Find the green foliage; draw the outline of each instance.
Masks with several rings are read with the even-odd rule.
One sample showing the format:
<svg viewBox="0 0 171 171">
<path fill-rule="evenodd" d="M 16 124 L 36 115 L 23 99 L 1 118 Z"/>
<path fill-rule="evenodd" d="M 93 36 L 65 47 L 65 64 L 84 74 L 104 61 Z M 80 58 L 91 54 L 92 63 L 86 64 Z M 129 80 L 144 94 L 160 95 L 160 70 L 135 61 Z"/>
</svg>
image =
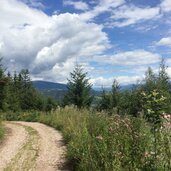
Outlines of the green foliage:
<svg viewBox="0 0 171 171">
<path fill-rule="evenodd" d="M 104 89 L 101 96 L 101 100 L 97 108 L 97 109 L 101 111 L 101 110 L 105 110 L 109 112 L 110 114 L 114 111 L 118 112 L 118 108 L 117 110 L 118 107 L 120 95 L 120 87 L 116 79 L 115 78 L 112 85 L 112 89 L 111 92 L 105 92 L 105 91 Z"/>
<path fill-rule="evenodd" d="M 1 143 L 4 137 L 4 130 L 3 126 L 1 122 L 1 119 L 0 121 L 0 143 Z"/>
<path fill-rule="evenodd" d="M 141 96 L 139 91 L 137 90 L 139 89 L 133 89 L 135 90 L 121 92 L 119 101 L 118 106 L 118 108 L 119 112 L 117 112 L 121 115 L 131 115 L 135 117 L 139 116 L 141 111 L 142 111 Z"/>
<path fill-rule="evenodd" d="M 1 63 L 2 62 L 1 60 L 3 59 L 0 59 L 0 110 L 3 111 L 10 111 L 9 113 L 7 118 L 10 120 L 14 119 L 15 121 L 17 116 L 9 116 L 11 115 L 10 113 L 16 113 L 21 111 L 40 110 L 44 110 L 48 111 L 56 107 L 56 103 L 52 100 L 48 99 L 46 100 L 32 85 L 32 83 L 30 77 L 29 71 L 26 69 L 21 70 L 17 75 L 16 71 L 13 76 L 8 72 L 7 76 L 4 71 L 5 71 Z"/>
<path fill-rule="evenodd" d="M 87 73 L 83 72 L 83 68 L 81 66 L 77 65 L 76 66 L 73 72 L 71 73 L 70 74 L 70 79 L 68 79 L 68 82 L 67 87 L 68 91 L 64 98 L 64 105 L 72 105 L 70 104 L 77 106 L 78 108 L 89 107 L 91 105 L 93 98 L 91 95 L 91 89 L 92 85 L 89 83 L 89 79 L 85 77 L 87 77 Z"/>
<path fill-rule="evenodd" d="M 40 111 L 31 110 L 33 111 L 29 111 L 23 112 L 24 111 L 19 112 L 19 111 L 17 112 L 9 111 L 2 114 L 2 118 L 5 120 L 12 121 L 24 121 L 33 122 L 37 122 L 39 118 L 40 114 Z"/>
<path fill-rule="evenodd" d="M 110 110 L 111 97 L 110 93 L 106 92 L 105 91 L 104 89 L 101 95 L 101 99 L 97 107 L 97 110 L 101 110 L 99 111 L 106 110 Z"/>
<path fill-rule="evenodd" d="M 159 91 L 161 96 L 166 97 L 166 99 L 162 104 L 162 109 L 166 112 L 170 113 L 171 111 L 171 87 L 169 77 L 167 73 L 167 67 L 166 67 L 164 59 L 162 59 L 159 69 L 158 73 L 154 73 L 152 69 L 150 68 L 149 67 L 145 74 L 145 79 L 141 83 L 134 86 L 132 90 L 126 91 L 121 91 L 119 90 L 119 86 L 116 80 L 114 80 L 114 82 L 112 86 L 112 91 L 106 93 L 104 90 L 101 97 L 101 100 L 98 106 L 99 111 L 100 110 L 104 110 L 109 111 L 111 112 L 114 108 L 116 112 L 121 115 L 131 115 L 136 117 L 140 115 L 142 112 L 144 103 L 143 102 L 142 92 L 146 93 L 147 94 L 151 94 L 151 92 L 156 90 L 158 93 Z"/>
<path fill-rule="evenodd" d="M 40 121 L 62 131 L 65 139 L 67 143 L 67 156 L 72 165 L 72 170 L 85 171 L 116 171 L 135 170 L 152 171 L 154 170 L 169 171 L 171 166 L 170 161 L 171 155 L 171 146 L 170 133 L 168 129 L 163 129 L 159 132 L 157 144 L 156 148 L 159 152 L 158 153 L 157 160 L 154 156 L 153 136 L 150 125 L 144 120 L 140 118 L 128 117 L 120 117 L 119 115 L 115 115 L 109 116 L 104 113 L 96 113 L 86 110 L 79 110 L 75 108 L 67 107 L 65 109 L 59 108 L 54 112 L 47 114 L 40 114 Z"/>
<path fill-rule="evenodd" d="M 160 128 L 162 125 L 162 119 L 161 114 L 165 112 L 163 107 L 167 98 L 162 95 L 161 93 L 156 90 L 153 90 L 153 91 L 148 94 L 147 94 L 144 92 L 142 92 L 143 99 L 143 103 L 144 115 L 145 119 L 149 122 L 153 124 L 155 128 Z"/>
<path fill-rule="evenodd" d="M 46 112 L 53 110 L 51 109 L 56 109 L 57 108 L 57 104 L 52 98 L 48 97 L 46 101 L 45 107 L 45 111 L 48 111 Z"/>
<path fill-rule="evenodd" d="M 4 71 L 5 73 L 5 70 L 2 64 L 2 58 L 0 58 L 0 110 L 3 110 L 5 105 L 6 99 L 6 94 L 7 96 L 6 91 L 6 87 L 7 81 Z"/>
</svg>

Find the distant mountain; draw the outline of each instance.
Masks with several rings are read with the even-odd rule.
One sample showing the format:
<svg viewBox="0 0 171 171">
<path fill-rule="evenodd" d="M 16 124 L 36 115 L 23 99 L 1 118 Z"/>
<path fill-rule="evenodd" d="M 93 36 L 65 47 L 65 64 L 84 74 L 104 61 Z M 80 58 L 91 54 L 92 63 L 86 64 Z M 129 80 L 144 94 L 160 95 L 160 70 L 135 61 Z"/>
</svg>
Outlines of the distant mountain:
<svg viewBox="0 0 171 171">
<path fill-rule="evenodd" d="M 121 85 L 120 88 L 121 91 L 130 90 L 135 86 L 133 84 L 129 84 L 127 85 Z M 105 88 L 99 87 L 95 87 L 94 90 L 99 92 L 103 90 L 107 91 L 111 91 L 112 88 L 110 87 L 103 87 Z"/>
<path fill-rule="evenodd" d="M 66 84 L 57 83 L 45 81 L 32 81 L 33 86 L 37 89 L 41 91 L 44 90 L 67 90 Z"/>
<path fill-rule="evenodd" d="M 52 97 L 57 100 L 61 101 L 66 93 L 67 93 L 67 88 L 66 84 L 57 83 L 45 81 L 32 81 L 33 86 L 44 95 L 47 97 Z M 92 95 L 95 96 L 100 96 L 102 92 L 102 88 L 93 88 L 93 90 L 91 92 Z M 130 90 L 134 87 L 133 86 L 132 84 L 128 85 L 121 86 L 122 91 L 126 90 Z M 110 86 L 109 88 L 104 88 L 105 91 L 111 91 L 111 90 Z"/>
<path fill-rule="evenodd" d="M 126 85 L 122 85 L 121 88 L 122 91 L 127 90 L 131 90 L 134 86 L 134 84 L 130 84 Z"/>
</svg>

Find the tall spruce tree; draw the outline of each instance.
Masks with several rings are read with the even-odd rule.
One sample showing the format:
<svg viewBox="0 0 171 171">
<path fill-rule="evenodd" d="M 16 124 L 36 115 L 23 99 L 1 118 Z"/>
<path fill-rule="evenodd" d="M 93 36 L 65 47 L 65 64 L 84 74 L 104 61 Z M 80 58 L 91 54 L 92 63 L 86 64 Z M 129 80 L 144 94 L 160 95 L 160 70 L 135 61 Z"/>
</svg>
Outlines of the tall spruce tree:
<svg viewBox="0 0 171 171">
<path fill-rule="evenodd" d="M 167 72 L 167 66 L 166 66 L 164 58 L 162 58 L 159 69 L 159 72 L 157 82 L 157 87 L 163 91 L 168 92 L 169 94 L 170 90 L 170 79 Z"/>
<path fill-rule="evenodd" d="M 112 85 L 111 98 L 111 108 L 116 108 L 118 104 L 119 100 L 119 96 L 120 86 L 117 80 L 115 78 Z"/>
<path fill-rule="evenodd" d="M 8 79 L 7 81 L 7 76 L 6 78 L 4 71 L 5 73 L 5 70 L 2 63 L 2 58 L 0 58 L 0 110 L 4 110 L 4 108 L 6 101 L 5 103 L 6 99 L 6 92 L 7 94 L 6 90 L 6 86 Z"/>
<path fill-rule="evenodd" d="M 110 92 L 106 92 L 103 88 L 101 95 L 101 99 L 97 107 L 97 110 L 101 110 L 99 111 L 104 110 L 110 110 L 111 106 L 111 96 Z"/>
<path fill-rule="evenodd" d="M 101 100 L 98 106 L 98 109 L 101 110 L 106 110 L 111 114 L 113 112 L 117 112 L 118 114 L 118 108 L 119 110 L 118 106 L 119 100 L 120 91 L 120 87 L 119 84 L 115 78 L 112 85 L 112 88 L 110 92 L 105 92 L 104 89 L 101 96 Z"/>
<path fill-rule="evenodd" d="M 169 76 L 167 72 L 167 66 L 166 66 L 164 58 L 162 58 L 159 69 L 158 77 L 157 82 L 157 88 L 166 99 L 165 106 L 163 106 L 165 109 L 165 111 L 170 113 L 171 109 L 171 89 L 170 80 Z"/>
<path fill-rule="evenodd" d="M 87 77 L 87 72 L 84 72 L 82 67 L 80 65 L 76 65 L 73 71 L 73 72 L 70 73 L 70 79 L 68 79 L 68 82 L 67 87 L 68 91 L 64 98 L 64 105 L 70 105 L 72 104 L 78 107 L 79 108 L 89 107 L 91 105 L 93 98 L 93 96 L 91 94 L 91 90 L 92 86 L 89 82 L 89 79 Z"/>
<path fill-rule="evenodd" d="M 156 82 L 157 84 L 157 75 L 153 72 L 152 68 L 149 67 L 145 73 L 145 77 L 144 82 L 142 86 L 143 91 L 147 92 L 148 93 L 149 93 L 155 89 L 156 89 L 156 84 L 157 86 Z"/>
</svg>

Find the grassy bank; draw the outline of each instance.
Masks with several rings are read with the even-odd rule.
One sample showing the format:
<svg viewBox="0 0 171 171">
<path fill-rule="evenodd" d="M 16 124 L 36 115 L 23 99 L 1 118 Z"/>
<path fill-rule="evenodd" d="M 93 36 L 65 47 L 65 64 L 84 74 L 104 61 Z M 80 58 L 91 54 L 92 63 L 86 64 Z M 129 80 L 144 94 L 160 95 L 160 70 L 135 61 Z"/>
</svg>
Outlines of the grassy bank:
<svg viewBox="0 0 171 171">
<path fill-rule="evenodd" d="M 1 120 L 0 121 L 0 143 L 1 143 L 4 137 L 4 130 Z"/>
<path fill-rule="evenodd" d="M 67 156 L 69 160 L 72 164 L 73 170 L 84 171 L 132 171 L 136 170 L 151 171 L 167 171 L 171 170 L 171 143 L 170 134 L 169 130 L 165 129 L 161 129 L 158 135 L 157 141 L 154 143 L 154 137 L 151 131 L 151 127 L 144 120 L 140 118 L 136 118 L 126 117 L 122 118 L 118 115 L 114 115 L 110 117 L 105 115 L 105 113 L 96 113 L 90 112 L 86 110 L 79 110 L 72 108 L 67 108 L 63 109 L 58 109 L 57 111 L 46 114 L 41 114 L 39 121 L 55 128 L 62 131 L 65 139 L 67 143 L 67 147 L 68 151 Z"/>
</svg>

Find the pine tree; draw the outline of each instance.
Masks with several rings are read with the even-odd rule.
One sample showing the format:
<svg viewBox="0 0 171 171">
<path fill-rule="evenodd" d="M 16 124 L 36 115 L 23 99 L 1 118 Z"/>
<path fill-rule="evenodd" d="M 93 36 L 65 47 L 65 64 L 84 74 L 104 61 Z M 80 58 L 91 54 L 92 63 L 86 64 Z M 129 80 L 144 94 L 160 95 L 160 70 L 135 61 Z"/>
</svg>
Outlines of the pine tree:
<svg viewBox="0 0 171 171">
<path fill-rule="evenodd" d="M 143 91 L 148 92 L 149 93 L 155 89 L 156 89 L 157 76 L 156 75 L 150 67 L 149 67 L 146 72 L 145 75 L 144 84 L 142 86 Z"/>
<path fill-rule="evenodd" d="M 4 72 L 5 72 L 5 70 L 2 64 L 2 58 L 0 58 L 0 110 L 4 110 L 4 108 L 6 97 L 6 90 L 5 87 L 6 89 L 7 79 Z"/>
<path fill-rule="evenodd" d="M 111 98 L 111 108 L 116 108 L 118 104 L 119 98 L 119 92 L 120 88 L 119 84 L 115 78 L 112 85 Z"/>
<path fill-rule="evenodd" d="M 84 72 L 82 67 L 78 65 L 77 64 L 73 72 L 70 73 L 70 79 L 68 79 L 68 82 L 67 87 L 68 91 L 64 98 L 64 102 L 65 106 L 66 104 L 70 105 L 71 104 L 75 105 L 79 108 L 88 107 L 91 105 L 93 98 L 91 95 L 91 90 L 92 86 L 89 82 L 89 79 L 87 77 L 87 72 Z"/>
<path fill-rule="evenodd" d="M 97 110 L 101 110 L 99 111 L 104 110 L 109 110 L 111 106 L 111 95 L 108 91 L 108 93 L 103 89 L 101 96 L 101 99 L 97 107 Z"/>
<path fill-rule="evenodd" d="M 169 112 L 171 111 L 171 90 L 170 79 L 167 72 L 167 66 L 166 66 L 164 58 L 162 58 L 159 69 L 158 77 L 157 82 L 157 90 L 160 91 L 163 96 L 166 97 L 165 108 L 166 111 Z"/>
<path fill-rule="evenodd" d="M 166 92 L 170 92 L 170 84 L 169 77 L 167 71 L 167 66 L 166 66 L 164 58 L 162 58 L 159 69 L 159 72 L 157 81 L 157 85 L 158 89 L 160 89 Z"/>
</svg>

